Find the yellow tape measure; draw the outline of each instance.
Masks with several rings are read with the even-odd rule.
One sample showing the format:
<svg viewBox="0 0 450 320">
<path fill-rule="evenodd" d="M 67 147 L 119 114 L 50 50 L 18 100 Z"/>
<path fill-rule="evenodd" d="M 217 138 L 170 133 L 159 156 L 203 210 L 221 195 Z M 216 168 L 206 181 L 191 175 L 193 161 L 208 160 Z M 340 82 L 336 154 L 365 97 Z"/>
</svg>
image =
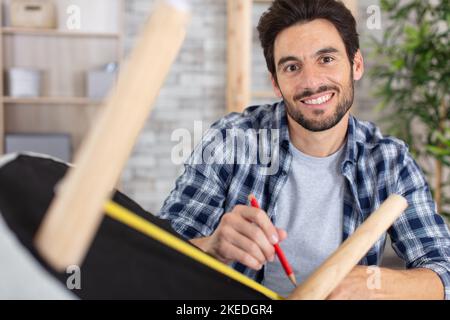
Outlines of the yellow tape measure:
<svg viewBox="0 0 450 320">
<path fill-rule="evenodd" d="M 253 280 L 249 278 L 225 264 L 219 261 L 193 246 L 183 241 L 166 231 L 146 220 L 138 216 L 132 212 L 112 201 L 108 201 L 104 208 L 107 215 L 116 220 L 156 240 L 181 253 L 229 277 L 263 294 L 271 299 L 277 300 L 284 299 L 282 296 Z"/>
</svg>

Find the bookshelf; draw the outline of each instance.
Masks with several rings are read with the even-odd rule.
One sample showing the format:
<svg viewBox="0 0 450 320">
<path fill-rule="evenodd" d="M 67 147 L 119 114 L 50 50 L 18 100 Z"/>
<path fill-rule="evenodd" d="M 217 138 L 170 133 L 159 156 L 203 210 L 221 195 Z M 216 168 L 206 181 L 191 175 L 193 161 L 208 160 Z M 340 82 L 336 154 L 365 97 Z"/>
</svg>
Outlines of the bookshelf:
<svg viewBox="0 0 450 320">
<path fill-rule="evenodd" d="M 88 7 L 86 0 L 54 1 L 58 11 L 58 27 L 54 29 L 12 27 L 9 23 L 9 0 L 0 0 L 0 66 L 4 76 L 0 78 L 0 153 L 4 152 L 5 135 L 9 133 L 28 133 L 32 134 L 55 133 L 65 133 L 70 135 L 73 151 L 77 149 L 102 104 L 101 99 L 88 99 L 86 91 L 86 72 L 100 67 L 112 62 L 123 63 L 123 22 L 124 0 L 102 0 L 106 10 L 101 10 L 101 1 L 96 0 L 96 8 Z M 14 67 L 38 69 L 42 74 L 40 95 L 36 97 L 20 97 L 10 96 L 5 87 L 6 71 Z M 67 30 L 64 21 L 65 8 L 57 7 L 79 3 L 89 19 L 88 27 L 75 30 Z M 108 20 L 109 24 L 95 27 L 96 14 L 100 22 Z"/>
</svg>

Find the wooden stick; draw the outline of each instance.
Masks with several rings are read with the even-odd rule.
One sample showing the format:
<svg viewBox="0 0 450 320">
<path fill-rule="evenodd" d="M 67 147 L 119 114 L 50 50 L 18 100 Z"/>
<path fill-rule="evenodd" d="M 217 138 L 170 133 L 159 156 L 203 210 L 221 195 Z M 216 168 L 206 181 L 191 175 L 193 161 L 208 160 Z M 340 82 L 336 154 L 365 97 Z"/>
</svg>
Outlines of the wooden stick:
<svg viewBox="0 0 450 320">
<path fill-rule="evenodd" d="M 241 112 L 249 105 L 251 97 L 250 89 L 251 65 L 251 43 L 252 29 L 251 20 L 252 0 L 227 0 L 227 112 Z"/>
<path fill-rule="evenodd" d="M 142 36 L 118 80 L 116 89 L 111 95 L 76 156 L 75 161 L 76 168 L 70 170 L 49 209 L 37 234 L 36 246 L 44 258 L 56 269 L 61 271 L 73 264 L 80 265 L 101 221 L 104 203 L 110 196 L 111 190 L 127 160 L 140 131 L 145 124 L 155 99 L 182 44 L 189 16 L 185 2 L 172 0 L 171 3 L 162 3 L 157 6 L 143 31 Z"/>
<path fill-rule="evenodd" d="M 331 256 L 301 285 L 294 290 L 288 299 L 318 300 L 321 299 L 326 299 L 328 296 L 354 267 L 381 236 L 394 222 L 399 216 L 408 206 L 406 199 L 399 195 L 393 194 L 386 199 L 377 210 L 373 212 L 367 220 L 339 247 L 335 253 Z"/>
</svg>

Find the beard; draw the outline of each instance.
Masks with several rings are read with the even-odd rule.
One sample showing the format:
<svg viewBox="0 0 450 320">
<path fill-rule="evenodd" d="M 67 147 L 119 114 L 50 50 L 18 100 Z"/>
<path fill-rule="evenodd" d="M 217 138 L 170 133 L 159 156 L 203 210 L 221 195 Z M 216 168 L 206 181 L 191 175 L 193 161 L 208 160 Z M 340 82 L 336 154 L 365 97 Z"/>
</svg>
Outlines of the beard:
<svg viewBox="0 0 450 320">
<path fill-rule="evenodd" d="M 351 107 L 354 99 L 354 93 L 353 70 L 351 70 L 349 82 L 343 89 L 341 97 L 337 103 L 337 107 L 332 115 L 324 119 L 319 119 L 319 120 L 307 118 L 300 108 L 295 105 L 295 102 L 305 99 L 310 96 L 327 91 L 334 90 L 336 95 L 342 92 L 336 85 L 325 85 L 321 86 L 314 92 L 310 90 L 306 90 L 294 96 L 292 103 L 282 94 L 288 115 L 301 126 L 310 131 L 317 132 L 328 130 L 338 124 Z M 325 110 L 319 109 L 313 110 L 313 114 L 319 116 L 325 113 Z"/>
</svg>

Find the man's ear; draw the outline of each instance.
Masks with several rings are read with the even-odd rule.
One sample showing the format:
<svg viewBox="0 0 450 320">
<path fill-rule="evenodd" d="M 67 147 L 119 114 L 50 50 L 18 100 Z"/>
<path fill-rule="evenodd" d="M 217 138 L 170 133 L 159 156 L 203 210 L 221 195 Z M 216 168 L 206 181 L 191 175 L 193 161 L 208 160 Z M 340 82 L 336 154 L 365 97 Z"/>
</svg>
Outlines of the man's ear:
<svg viewBox="0 0 450 320">
<path fill-rule="evenodd" d="M 355 54 L 353 62 L 353 80 L 355 81 L 359 80 L 363 76 L 364 70 L 364 61 L 361 53 L 359 48 Z"/>
<path fill-rule="evenodd" d="M 275 93 L 278 98 L 281 98 L 282 96 L 281 90 L 279 88 L 277 81 L 274 77 L 272 73 L 270 76 L 270 77 L 273 89 Z"/>
</svg>

